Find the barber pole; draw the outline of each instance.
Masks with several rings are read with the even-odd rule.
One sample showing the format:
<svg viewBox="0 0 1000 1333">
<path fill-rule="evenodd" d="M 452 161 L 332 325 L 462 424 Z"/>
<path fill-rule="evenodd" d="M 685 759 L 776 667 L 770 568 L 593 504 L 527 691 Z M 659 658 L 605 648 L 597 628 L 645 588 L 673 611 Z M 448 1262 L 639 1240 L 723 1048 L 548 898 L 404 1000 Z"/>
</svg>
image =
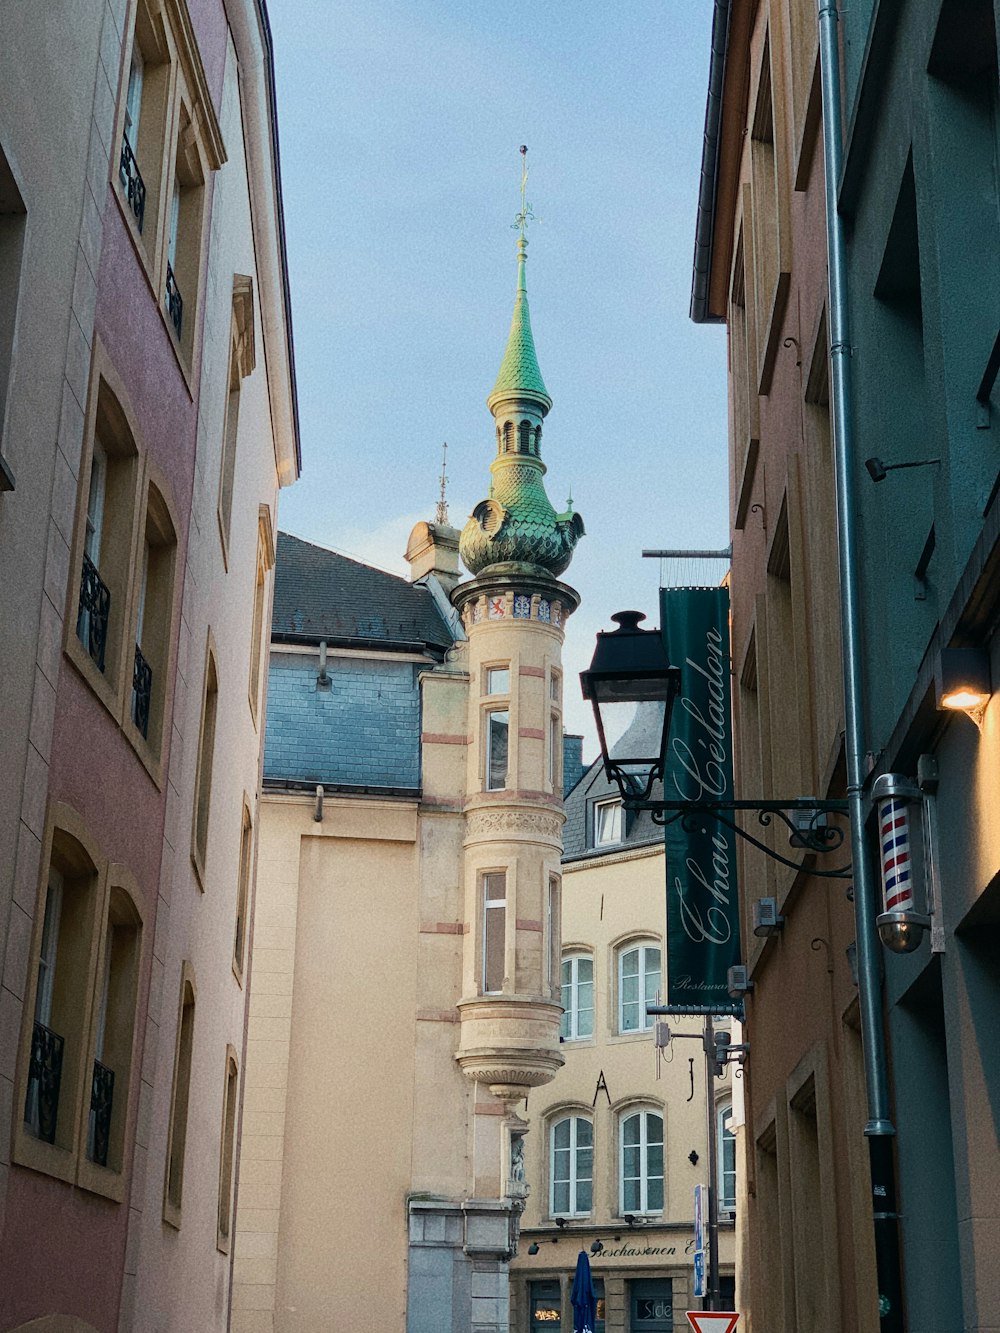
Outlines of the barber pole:
<svg viewBox="0 0 1000 1333">
<path fill-rule="evenodd" d="M 877 817 L 883 909 L 876 922 L 882 943 L 893 952 L 908 953 L 918 948 L 930 918 L 915 909 L 915 869 L 910 809 L 915 806 L 919 811 L 922 798 L 920 790 L 913 782 L 897 774 L 888 773 L 877 778 L 872 787 L 872 798 Z"/>
<path fill-rule="evenodd" d="M 881 855 L 881 875 L 884 912 L 912 910 L 914 906 L 911 855 L 910 824 L 907 802 L 899 797 L 891 797 L 878 804 L 879 835 Z"/>
</svg>

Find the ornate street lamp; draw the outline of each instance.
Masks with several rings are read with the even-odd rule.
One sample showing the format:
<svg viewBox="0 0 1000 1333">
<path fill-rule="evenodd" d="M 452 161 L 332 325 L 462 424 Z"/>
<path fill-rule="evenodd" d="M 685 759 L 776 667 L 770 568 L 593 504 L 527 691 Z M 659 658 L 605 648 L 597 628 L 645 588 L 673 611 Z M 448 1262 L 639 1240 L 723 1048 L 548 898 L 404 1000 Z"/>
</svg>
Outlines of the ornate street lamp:
<svg viewBox="0 0 1000 1333">
<path fill-rule="evenodd" d="M 583 695 L 593 706 L 606 776 L 618 786 L 624 802 L 649 801 L 655 783 L 663 779 L 672 709 L 680 684 L 680 670 L 670 664 L 660 631 L 639 627 L 646 615 L 637 611 L 623 611 L 611 616 L 618 629 L 599 632 L 591 666 L 580 676 Z M 640 704 L 656 704 L 661 708 L 659 729 L 649 728 L 645 736 L 630 725 Z"/>
</svg>

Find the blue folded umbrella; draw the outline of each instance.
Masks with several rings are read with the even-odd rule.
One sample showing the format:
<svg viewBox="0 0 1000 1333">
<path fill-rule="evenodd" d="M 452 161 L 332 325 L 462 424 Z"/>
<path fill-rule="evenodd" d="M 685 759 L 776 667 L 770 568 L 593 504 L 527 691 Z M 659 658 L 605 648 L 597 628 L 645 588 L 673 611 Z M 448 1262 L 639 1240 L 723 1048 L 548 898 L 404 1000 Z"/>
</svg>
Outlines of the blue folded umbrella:
<svg viewBox="0 0 1000 1333">
<path fill-rule="evenodd" d="M 571 1295 L 574 1316 L 573 1327 L 574 1333 L 594 1333 L 597 1299 L 592 1277 L 590 1261 L 586 1250 L 581 1250 L 578 1257 Z"/>
</svg>

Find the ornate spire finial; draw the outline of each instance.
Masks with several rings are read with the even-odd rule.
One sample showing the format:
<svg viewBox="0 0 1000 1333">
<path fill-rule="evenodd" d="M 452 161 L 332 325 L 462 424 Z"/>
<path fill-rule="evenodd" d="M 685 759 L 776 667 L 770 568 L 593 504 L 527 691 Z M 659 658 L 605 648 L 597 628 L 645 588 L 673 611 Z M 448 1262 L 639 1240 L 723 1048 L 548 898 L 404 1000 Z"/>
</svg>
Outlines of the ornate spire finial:
<svg viewBox="0 0 1000 1333">
<path fill-rule="evenodd" d="M 524 239 L 527 222 L 535 220 L 531 205 L 526 200 L 526 189 L 528 174 L 526 163 L 527 145 L 521 145 L 519 150 L 522 159 L 521 182 L 521 210 L 514 220 L 513 229 L 519 230 L 522 239 Z"/>
<path fill-rule="evenodd" d="M 437 503 L 436 516 L 436 523 L 443 526 L 448 525 L 449 519 L 446 497 L 446 488 L 447 482 L 446 473 L 447 451 L 447 443 L 443 442 L 442 465 L 440 479 L 440 495 Z"/>
</svg>

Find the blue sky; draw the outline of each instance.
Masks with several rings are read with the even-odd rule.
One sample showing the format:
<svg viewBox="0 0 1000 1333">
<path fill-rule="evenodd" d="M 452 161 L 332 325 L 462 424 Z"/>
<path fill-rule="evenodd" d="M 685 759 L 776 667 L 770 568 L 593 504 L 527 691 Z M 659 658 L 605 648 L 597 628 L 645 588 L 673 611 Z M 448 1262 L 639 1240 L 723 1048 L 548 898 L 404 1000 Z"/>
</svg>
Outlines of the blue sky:
<svg viewBox="0 0 1000 1333">
<path fill-rule="evenodd" d="M 553 403 L 543 442 L 549 496 L 559 509 L 571 492 L 588 530 L 565 577 L 584 598 L 567 634 L 567 727 L 584 731 L 588 718 L 572 676 L 589 663 L 595 632 L 619 609 L 635 606 L 656 622 L 657 562 L 640 558 L 643 547 L 725 546 L 727 538 L 725 330 L 691 324 L 687 314 L 710 39 L 711 4 L 706 0 L 281 0 L 271 4 L 303 449 L 303 478 L 280 501 L 281 528 L 397 572 L 412 523 L 434 515 L 442 442 L 448 440 L 450 518 L 458 528 L 487 489 L 494 428 L 485 404 L 504 350 L 516 284 L 514 216 L 519 207 L 519 144 L 529 145 L 529 199 L 539 220 L 529 231 L 528 290 L 538 359 Z"/>
</svg>

